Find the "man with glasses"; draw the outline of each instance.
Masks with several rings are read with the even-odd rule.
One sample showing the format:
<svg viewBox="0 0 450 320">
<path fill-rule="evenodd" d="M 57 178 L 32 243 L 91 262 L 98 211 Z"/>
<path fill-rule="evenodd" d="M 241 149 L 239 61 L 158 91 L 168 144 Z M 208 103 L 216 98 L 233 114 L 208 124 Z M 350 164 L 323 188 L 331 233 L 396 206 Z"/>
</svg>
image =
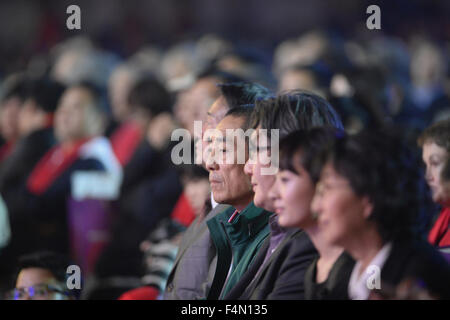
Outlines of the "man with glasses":
<svg viewBox="0 0 450 320">
<path fill-rule="evenodd" d="M 70 274 L 66 272 L 70 263 L 61 255 L 49 252 L 41 252 L 23 256 L 19 261 L 18 270 L 15 287 L 7 293 L 6 298 L 13 300 L 73 300 L 79 297 L 79 290 L 70 290 L 67 286 L 67 278 Z"/>
</svg>

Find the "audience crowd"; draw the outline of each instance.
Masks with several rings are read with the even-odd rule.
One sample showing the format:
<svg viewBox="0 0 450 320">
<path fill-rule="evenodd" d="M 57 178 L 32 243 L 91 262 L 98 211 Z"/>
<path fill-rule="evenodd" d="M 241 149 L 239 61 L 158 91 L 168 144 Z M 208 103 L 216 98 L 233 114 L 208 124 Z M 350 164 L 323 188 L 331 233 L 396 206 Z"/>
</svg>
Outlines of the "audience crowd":
<svg viewBox="0 0 450 320">
<path fill-rule="evenodd" d="M 30 68 L 0 78 L 0 299 L 147 299 L 241 299 L 331 300 L 360 299 L 450 299 L 450 71 L 448 51 L 439 43 L 424 37 L 405 40 L 380 35 L 370 40 L 362 38 L 339 40 L 323 31 L 311 31 L 280 43 L 275 49 L 271 66 L 219 36 L 206 35 L 197 40 L 180 42 L 165 50 L 149 46 L 122 60 L 85 38 L 70 38 L 49 52 L 45 68 Z M 180 140 L 173 139 L 172 132 L 182 129 L 188 163 L 176 164 L 173 157 Z M 80 267 L 79 279 L 68 269 L 69 265 Z"/>
</svg>

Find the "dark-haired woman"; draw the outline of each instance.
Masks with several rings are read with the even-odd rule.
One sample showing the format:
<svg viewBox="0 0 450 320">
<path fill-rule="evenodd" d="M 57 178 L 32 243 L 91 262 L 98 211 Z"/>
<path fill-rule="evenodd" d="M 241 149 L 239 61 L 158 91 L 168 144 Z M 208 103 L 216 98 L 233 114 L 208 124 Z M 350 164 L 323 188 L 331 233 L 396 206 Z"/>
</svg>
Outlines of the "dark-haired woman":
<svg viewBox="0 0 450 320">
<path fill-rule="evenodd" d="M 428 235 L 428 240 L 433 246 L 442 247 L 450 246 L 450 201 L 446 196 L 442 181 L 441 173 L 446 162 L 450 157 L 450 119 L 438 122 L 426 129 L 418 139 L 418 143 L 423 149 L 423 160 L 426 165 L 426 180 L 431 189 L 433 201 L 441 205 L 442 210 Z"/>
<path fill-rule="evenodd" d="M 418 229 L 419 195 L 417 168 L 408 149 L 393 136 L 380 132 L 364 131 L 353 137 L 347 137 L 337 140 L 326 156 L 319 184 L 319 191 L 311 209 L 319 215 L 319 227 L 327 243 L 342 247 L 356 260 L 349 282 L 348 291 L 350 298 L 365 300 L 395 288 L 404 281 L 409 280 L 419 283 L 433 298 L 450 299 L 450 267 L 439 253 L 415 233 Z"/>
<path fill-rule="evenodd" d="M 315 161 L 323 147 L 333 141 L 336 130 L 329 128 L 316 128 L 309 131 L 295 131 L 280 142 L 280 170 L 277 175 L 276 182 L 269 192 L 270 197 L 274 202 L 279 225 L 286 228 L 300 228 L 306 232 L 319 253 L 320 257 L 313 260 L 306 272 L 304 281 L 305 293 L 305 299 L 322 300 L 335 299 L 348 299 L 347 292 L 347 284 L 355 261 L 338 246 L 326 243 L 322 233 L 318 227 L 317 217 L 313 215 L 310 209 L 315 192 L 315 185 L 318 180 L 320 172 L 319 166 Z"/>
</svg>

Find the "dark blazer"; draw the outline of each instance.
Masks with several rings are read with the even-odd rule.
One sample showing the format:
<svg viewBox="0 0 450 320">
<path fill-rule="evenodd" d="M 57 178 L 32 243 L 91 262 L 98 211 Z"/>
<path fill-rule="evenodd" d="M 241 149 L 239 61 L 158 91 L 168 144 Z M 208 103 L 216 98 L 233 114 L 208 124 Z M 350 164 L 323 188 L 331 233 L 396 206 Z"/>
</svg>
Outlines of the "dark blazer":
<svg viewBox="0 0 450 320">
<path fill-rule="evenodd" d="M 270 244 L 270 238 L 267 238 L 255 259 L 248 270 L 225 297 L 226 300 L 262 300 L 266 299 L 277 300 L 282 300 L 304 299 L 304 275 L 308 266 L 310 265 L 313 259 L 317 257 L 317 252 L 306 233 L 300 230 L 290 230 L 283 241 L 280 244 L 258 274 L 257 273 L 260 267 L 263 262 Z"/>
<path fill-rule="evenodd" d="M 316 267 L 318 258 L 313 261 L 309 267 L 305 275 L 305 299 L 310 300 L 348 300 L 348 285 L 351 274 L 355 264 L 354 260 L 348 253 L 343 252 L 334 263 L 325 282 L 318 284 L 316 282 Z"/>
<path fill-rule="evenodd" d="M 450 266 L 440 252 L 424 240 L 410 240 L 402 239 L 399 241 L 393 241 L 392 249 L 381 271 L 381 291 L 384 283 L 390 286 L 396 286 L 405 280 L 410 279 L 419 280 L 423 283 L 430 293 L 442 299 L 450 299 Z"/>
</svg>

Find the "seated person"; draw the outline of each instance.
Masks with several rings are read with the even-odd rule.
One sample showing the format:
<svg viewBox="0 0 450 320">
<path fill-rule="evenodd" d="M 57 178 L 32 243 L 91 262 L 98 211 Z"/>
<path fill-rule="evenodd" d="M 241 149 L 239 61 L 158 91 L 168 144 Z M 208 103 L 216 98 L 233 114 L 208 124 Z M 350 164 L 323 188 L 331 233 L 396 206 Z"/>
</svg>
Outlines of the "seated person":
<svg viewBox="0 0 450 320">
<path fill-rule="evenodd" d="M 433 201 L 442 206 L 442 211 L 428 235 L 428 241 L 433 245 L 439 247 L 450 246 L 450 204 L 446 198 L 442 182 L 441 175 L 445 164 L 450 157 L 450 119 L 438 122 L 426 129 L 419 138 L 418 143 L 423 149 L 423 160 L 426 165 L 426 180 L 431 190 Z"/>
<path fill-rule="evenodd" d="M 319 227 L 323 233 L 325 242 L 344 248 L 354 259 L 356 263 L 351 273 L 348 288 L 349 298 L 356 300 L 366 300 L 379 290 L 397 286 L 407 279 L 413 279 L 416 283 L 421 282 L 423 287 L 436 299 L 450 299 L 450 266 L 436 249 L 423 240 L 420 228 L 421 187 L 417 161 L 408 146 L 389 130 L 385 128 L 381 130 L 363 130 L 358 134 L 337 139 L 324 156 L 324 165 L 321 173 L 318 190 L 311 209 L 318 214 Z"/>
<path fill-rule="evenodd" d="M 28 80 L 21 75 L 12 75 L 3 82 L 3 94 L 0 101 L 0 134 L 2 142 L 0 145 L 0 163 L 9 156 L 10 152 L 12 151 L 16 141 L 19 137 L 18 119 L 21 107 L 25 100 L 27 92 Z"/>
<path fill-rule="evenodd" d="M 40 79 L 31 82 L 27 87 L 25 101 L 19 113 L 18 125 L 20 137 L 9 156 L 5 160 L 0 168 L 0 191 L 11 214 L 10 218 L 13 237 L 10 244 L 1 254 L 1 260 L 12 261 L 26 251 L 28 244 L 27 234 L 35 227 L 23 219 L 24 207 L 24 199 L 20 190 L 24 185 L 30 173 L 41 158 L 56 142 L 53 132 L 53 116 L 60 98 L 64 90 L 63 86 L 49 79 Z M 2 264 L 0 273 L 8 272 L 6 264 Z M 12 268 L 11 264 L 8 269 Z"/>
<path fill-rule="evenodd" d="M 226 210 L 230 208 L 230 204 L 221 204 L 211 201 L 212 209 L 203 216 L 199 216 L 189 227 L 184 234 L 177 253 L 173 268 L 169 276 L 164 295 L 164 299 L 169 300 L 188 299 L 204 299 L 208 294 L 212 284 L 216 267 L 216 249 L 210 235 L 207 222 Z M 270 93 L 266 88 L 254 83 L 240 83 L 239 82 L 219 85 L 221 95 L 213 104 L 208 111 L 207 120 L 204 127 L 205 130 L 214 129 L 229 110 L 243 105 L 248 106 L 253 105 L 256 100 L 268 97 Z M 202 142 L 203 147 L 202 157 L 206 163 L 209 156 L 211 142 L 207 133 L 204 131 Z M 216 298 L 220 292 L 215 292 Z M 216 290 L 221 290 L 219 286 Z"/>
<path fill-rule="evenodd" d="M 269 196 L 271 189 L 275 184 L 278 161 L 277 157 L 278 139 L 282 139 L 297 129 L 307 129 L 326 126 L 342 128 L 340 120 L 333 108 L 326 100 L 310 92 L 296 90 L 282 93 L 271 99 L 257 102 L 255 111 L 252 115 L 252 126 L 255 130 L 251 139 L 254 150 L 245 167 L 245 171 L 250 177 L 255 194 L 254 201 L 255 205 L 275 213 L 274 199 Z M 226 299 L 304 299 L 304 273 L 315 257 L 317 252 L 308 235 L 296 225 L 280 225 L 278 215 L 274 215 L 269 222 L 271 233 L 249 270 L 230 292 Z M 332 261 L 333 255 L 326 260 Z"/>
<path fill-rule="evenodd" d="M 104 122 L 98 93 L 90 84 L 79 84 L 68 88 L 64 93 L 58 105 L 55 115 L 54 129 L 58 144 L 47 152 L 33 169 L 26 183 L 26 214 L 23 218 L 34 224 L 34 232 L 27 237 L 28 245 L 28 250 L 46 249 L 64 253 L 68 251 L 67 201 L 70 197 L 77 201 L 87 199 L 112 200 L 118 196 L 122 175 L 121 167 L 114 155 L 107 139 L 101 136 Z"/>
<path fill-rule="evenodd" d="M 81 291 L 81 279 L 76 279 L 72 282 L 69 278 L 72 274 L 67 272 L 68 268 L 71 264 L 65 257 L 65 256 L 50 252 L 44 251 L 26 255 L 20 258 L 17 268 L 17 273 L 15 281 L 15 288 L 9 291 L 6 296 L 7 299 L 16 300 L 70 300 L 79 299 Z M 80 287 L 76 288 L 77 283 Z M 74 288 L 70 288 L 73 284 Z"/>
<path fill-rule="evenodd" d="M 171 97 L 163 85 L 152 76 L 145 76 L 137 80 L 131 88 L 128 98 L 129 106 L 133 112 L 133 118 L 129 120 L 136 124 L 142 129 L 142 136 L 126 163 L 122 162 L 123 168 L 123 180 L 120 191 L 120 196 L 112 205 L 115 217 L 111 229 L 111 240 L 99 257 L 94 272 L 97 279 L 102 282 L 109 283 L 108 279 L 117 277 L 132 278 L 139 282 L 143 272 L 142 264 L 143 254 L 139 249 L 139 245 L 162 220 L 169 217 L 182 191 L 182 187 L 179 176 L 175 166 L 171 160 L 171 143 L 170 138 L 174 125 L 172 120 Z M 120 159 L 120 153 L 115 149 L 117 155 Z M 111 139 L 114 148 L 113 137 Z"/>
<path fill-rule="evenodd" d="M 140 247 L 144 254 L 144 275 L 140 281 L 146 286 L 131 290 L 123 294 L 119 299 L 126 300 L 144 299 L 154 300 L 164 291 L 169 273 L 171 271 L 182 235 L 185 230 L 189 225 L 193 218 L 201 215 L 205 215 L 205 211 L 209 210 L 206 204 L 210 197 L 210 188 L 208 178 L 208 173 L 203 167 L 195 165 L 187 165 L 182 169 L 181 178 L 183 185 L 183 193 L 186 199 L 186 205 L 175 206 L 170 218 L 163 220 L 155 230 L 141 243 Z"/>
</svg>

